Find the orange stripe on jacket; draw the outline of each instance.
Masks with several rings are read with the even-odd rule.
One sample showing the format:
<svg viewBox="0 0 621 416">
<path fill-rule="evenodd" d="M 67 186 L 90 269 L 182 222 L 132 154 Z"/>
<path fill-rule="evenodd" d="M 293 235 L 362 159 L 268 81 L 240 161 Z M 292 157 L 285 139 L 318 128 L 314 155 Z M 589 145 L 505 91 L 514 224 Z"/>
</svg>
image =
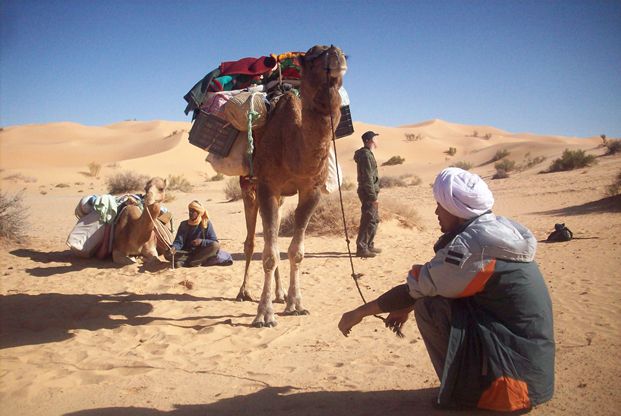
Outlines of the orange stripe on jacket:
<svg viewBox="0 0 621 416">
<path fill-rule="evenodd" d="M 487 282 L 494 272 L 496 261 L 497 260 L 493 259 L 480 271 L 478 272 L 468 285 L 457 297 L 466 297 L 471 296 L 483 290 Z"/>
<path fill-rule="evenodd" d="M 484 391 L 479 400 L 477 406 L 482 409 L 486 409 L 500 411 L 512 411 L 530 408 L 531 404 L 528 395 L 528 387 L 526 383 L 509 377 L 503 376 L 493 381 L 490 387 Z"/>
</svg>

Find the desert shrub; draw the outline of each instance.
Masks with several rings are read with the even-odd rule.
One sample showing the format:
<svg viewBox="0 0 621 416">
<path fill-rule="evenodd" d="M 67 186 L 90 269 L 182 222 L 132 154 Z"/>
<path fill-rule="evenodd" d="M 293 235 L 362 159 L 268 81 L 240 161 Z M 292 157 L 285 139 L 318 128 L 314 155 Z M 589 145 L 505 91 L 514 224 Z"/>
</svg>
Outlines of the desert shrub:
<svg viewBox="0 0 621 416">
<path fill-rule="evenodd" d="M 612 139 L 607 141 L 605 145 L 607 149 L 606 155 L 612 155 L 620 152 L 621 150 L 621 139 Z"/>
<path fill-rule="evenodd" d="M 456 154 L 457 150 L 455 147 L 448 147 L 450 148 L 446 151 L 444 152 L 450 156 L 454 156 Z"/>
<path fill-rule="evenodd" d="M 111 168 L 115 169 L 120 168 L 120 164 L 118 162 L 114 162 L 105 166 Z"/>
<path fill-rule="evenodd" d="M 71 185 L 69 185 L 65 183 L 60 183 L 54 186 L 57 188 L 67 188 Z"/>
<path fill-rule="evenodd" d="M 17 241 L 24 237 L 24 230 L 26 225 L 25 220 L 28 216 L 27 208 L 23 207 L 23 196 L 21 193 L 10 196 L 0 191 L 0 240 L 11 241 Z"/>
<path fill-rule="evenodd" d="M 404 187 L 408 186 L 407 185 L 406 181 L 401 177 L 387 176 L 381 176 L 379 180 L 379 184 L 380 188 Z"/>
<path fill-rule="evenodd" d="M 493 157 L 492 156 L 491 162 L 495 162 L 500 160 L 508 156 L 511 153 L 506 149 L 499 149 L 499 151 L 498 149 Z"/>
<path fill-rule="evenodd" d="M 607 187 L 606 191 L 607 195 L 612 196 L 618 195 L 621 191 L 621 171 L 619 171 L 614 182 Z"/>
<path fill-rule="evenodd" d="M 306 232 L 309 236 L 344 235 L 342 212 L 338 193 L 333 193 L 322 197 L 314 213 L 309 222 Z M 384 220 L 396 219 L 402 226 L 411 228 L 417 225 L 419 221 L 416 211 L 408 204 L 388 199 L 380 201 L 380 217 Z M 355 192 L 342 192 L 345 218 L 349 237 L 355 236 L 358 231 L 360 216 L 360 202 Z M 284 236 L 292 236 L 294 227 L 294 208 L 283 215 L 281 223 L 280 234 Z"/>
<path fill-rule="evenodd" d="M 486 133 L 483 137 L 485 138 L 483 139 L 490 140 L 492 138 L 492 134 L 490 133 Z"/>
<path fill-rule="evenodd" d="M 607 142 L 607 136 L 605 134 L 601 134 L 600 137 L 602 139 L 602 143 L 601 146 L 606 146 Z"/>
<path fill-rule="evenodd" d="M 89 172 L 89 176 L 93 177 L 97 177 L 99 175 L 101 168 L 101 164 L 94 162 L 90 162 L 88 165 Z"/>
<path fill-rule="evenodd" d="M 129 193 L 137 191 L 143 191 L 145 186 L 149 179 L 146 175 L 138 174 L 130 171 L 116 173 L 107 179 L 108 192 L 111 194 L 120 194 Z"/>
<path fill-rule="evenodd" d="M 503 170 L 507 173 L 511 171 L 515 170 L 516 164 L 516 162 L 512 160 L 507 159 L 503 159 L 493 165 L 497 171 L 499 170 Z"/>
<path fill-rule="evenodd" d="M 518 170 L 523 170 L 528 169 L 539 164 L 543 162 L 546 158 L 542 156 L 538 156 L 534 158 L 531 157 L 529 151 L 525 156 L 524 161 L 518 168 Z"/>
<path fill-rule="evenodd" d="M 389 166 L 402 164 L 405 160 L 405 159 L 399 156 L 392 156 L 392 157 L 382 164 L 382 166 Z"/>
<path fill-rule="evenodd" d="M 419 134 L 409 133 L 405 133 L 406 142 L 407 141 L 418 141 L 422 140 L 422 136 Z"/>
<path fill-rule="evenodd" d="M 547 171 L 549 172 L 566 171 L 590 166 L 596 162 L 594 155 L 587 155 L 584 150 L 579 149 L 574 151 L 565 148 L 561 158 L 554 160 Z"/>
<path fill-rule="evenodd" d="M 472 136 L 474 137 L 478 137 L 478 131 L 476 130 L 474 130 Z"/>
<path fill-rule="evenodd" d="M 415 186 L 420 185 L 422 181 L 421 178 L 416 175 L 412 174 L 404 174 L 399 177 L 399 178 L 405 180 L 406 180 L 408 186 Z"/>
<path fill-rule="evenodd" d="M 169 175 L 167 179 L 167 190 L 185 192 L 192 192 L 193 187 L 189 181 L 182 175 Z"/>
<path fill-rule="evenodd" d="M 32 183 L 37 181 L 37 179 L 33 177 L 26 176 L 21 173 L 17 173 L 15 174 L 9 175 L 4 178 L 6 180 L 14 181 L 15 182 L 19 182 Z"/>
<path fill-rule="evenodd" d="M 449 166 L 460 168 L 464 170 L 469 170 L 473 167 L 472 163 L 463 161 L 459 161 Z"/>
<path fill-rule="evenodd" d="M 217 174 L 207 179 L 208 182 L 213 182 L 220 181 L 224 180 L 224 175 L 221 173 L 215 173 Z"/>
<path fill-rule="evenodd" d="M 342 180 L 341 189 L 342 191 L 346 191 L 353 190 L 357 188 L 357 184 L 350 179 L 349 178 L 345 178 Z"/>
<path fill-rule="evenodd" d="M 492 179 L 501 179 L 508 178 L 509 176 L 507 172 L 503 169 L 496 168 L 496 172 L 492 177 Z"/>
<path fill-rule="evenodd" d="M 224 191 L 225 195 L 229 202 L 236 201 L 242 199 L 242 193 L 238 177 L 230 177 L 225 181 Z"/>
</svg>

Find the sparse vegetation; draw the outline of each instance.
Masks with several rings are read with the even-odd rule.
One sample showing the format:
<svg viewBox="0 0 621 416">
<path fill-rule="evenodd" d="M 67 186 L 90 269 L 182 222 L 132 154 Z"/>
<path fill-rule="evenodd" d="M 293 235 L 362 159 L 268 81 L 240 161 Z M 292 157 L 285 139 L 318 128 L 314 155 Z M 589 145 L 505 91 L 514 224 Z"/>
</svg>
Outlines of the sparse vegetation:
<svg viewBox="0 0 621 416">
<path fill-rule="evenodd" d="M 231 177 L 226 180 L 224 190 L 225 195 L 229 202 L 236 201 L 242 199 L 242 193 L 238 177 Z"/>
<path fill-rule="evenodd" d="M 510 153 L 507 149 L 500 149 L 498 150 L 497 150 L 493 157 L 492 156 L 491 162 L 495 162 L 507 157 Z"/>
<path fill-rule="evenodd" d="M 128 171 L 115 174 L 107 179 L 108 192 L 111 194 L 120 194 L 129 193 L 137 191 L 141 191 L 144 189 L 145 185 L 149 179 L 146 175 L 139 174 L 132 171 Z"/>
<path fill-rule="evenodd" d="M 506 170 L 496 168 L 496 172 L 492 177 L 492 179 L 504 179 L 509 177 L 509 176 Z"/>
<path fill-rule="evenodd" d="M 502 170 L 506 172 L 507 173 L 512 171 L 515 170 L 516 166 L 516 162 L 512 160 L 506 159 L 502 159 L 494 165 L 495 168 L 498 172 L 498 170 Z"/>
<path fill-rule="evenodd" d="M 37 179 L 33 177 L 26 176 L 21 173 L 15 173 L 17 174 L 8 175 L 3 179 L 16 182 L 20 182 L 31 183 L 37 182 Z"/>
<path fill-rule="evenodd" d="M 476 130 L 474 130 L 472 136 L 474 137 L 478 137 L 478 131 Z"/>
<path fill-rule="evenodd" d="M 167 190 L 184 192 L 187 193 L 192 191 L 193 187 L 189 181 L 182 175 L 169 175 L 167 179 Z"/>
<path fill-rule="evenodd" d="M 308 225 L 306 234 L 310 236 L 343 235 L 343 221 L 338 192 L 322 197 Z M 402 226 L 411 228 L 416 226 L 419 221 L 416 211 L 409 204 L 387 199 L 380 204 L 380 215 L 383 220 L 397 219 Z M 350 238 L 358 233 L 360 209 L 360 202 L 355 192 L 342 192 L 345 220 Z M 284 236 L 291 236 L 293 232 L 294 218 L 294 210 L 290 210 L 283 217 L 281 224 L 280 234 Z"/>
<path fill-rule="evenodd" d="M 539 164 L 543 162 L 546 158 L 542 156 L 538 156 L 534 158 L 530 157 L 530 152 L 527 152 L 524 158 L 524 161 L 517 169 L 521 171 L 528 169 Z"/>
<path fill-rule="evenodd" d="M 357 186 L 357 184 L 348 178 L 344 178 L 341 185 L 341 190 L 344 191 L 354 190 Z"/>
<path fill-rule="evenodd" d="M 223 174 L 218 172 L 219 173 L 215 173 L 217 174 L 207 179 L 208 182 L 213 182 L 220 181 L 224 180 L 224 176 Z"/>
<path fill-rule="evenodd" d="M 23 207 L 23 196 L 21 193 L 10 196 L 0 191 L 0 240 L 9 241 L 17 241 L 24 237 L 25 220 L 28 216 L 27 208 Z"/>
<path fill-rule="evenodd" d="M 485 140 L 490 140 L 492 138 L 492 134 L 491 133 L 487 133 L 483 136 Z"/>
<path fill-rule="evenodd" d="M 606 155 L 612 155 L 621 152 L 621 139 L 610 139 L 612 140 L 608 140 L 605 144 L 605 146 L 607 149 Z"/>
<path fill-rule="evenodd" d="M 590 166 L 596 162 L 594 155 L 587 155 L 584 150 L 579 149 L 574 151 L 565 148 L 561 158 L 554 160 L 548 169 L 548 172 L 566 171 Z"/>
<path fill-rule="evenodd" d="M 379 182 L 380 189 L 381 188 L 403 187 L 407 187 L 407 183 L 402 178 L 393 176 L 381 176 Z"/>
<path fill-rule="evenodd" d="M 456 154 L 457 150 L 455 147 L 448 147 L 450 148 L 446 151 L 444 152 L 450 156 L 454 156 Z"/>
<path fill-rule="evenodd" d="M 470 170 L 473 166 L 473 164 L 469 162 L 461 161 L 459 161 L 449 166 L 460 168 L 464 170 Z"/>
<path fill-rule="evenodd" d="M 64 183 L 60 183 L 55 185 L 56 188 L 67 188 L 71 185 Z"/>
<path fill-rule="evenodd" d="M 422 140 L 422 136 L 419 134 L 409 133 L 405 133 L 405 140 L 409 142 L 414 141 L 418 141 Z"/>
<path fill-rule="evenodd" d="M 95 162 L 91 162 L 88 164 L 89 174 L 92 177 L 98 177 L 99 174 L 101 170 L 101 164 Z"/>
<path fill-rule="evenodd" d="M 607 195 L 612 196 L 613 196 L 617 195 L 621 193 L 621 171 L 619 171 L 616 177 L 616 180 L 612 184 L 607 187 L 606 191 Z"/>
<path fill-rule="evenodd" d="M 607 142 L 607 136 L 605 134 L 601 134 L 600 137 L 602 140 L 602 146 L 606 146 Z"/>
<path fill-rule="evenodd" d="M 402 164 L 405 160 L 405 159 L 400 156 L 392 156 L 392 157 L 382 164 L 382 166 L 390 166 Z"/>
<path fill-rule="evenodd" d="M 114 162 L 105 166 L 113 169 L 115 169 L 120 168 L 120 164 L 118 162 Z"/>
</svg>

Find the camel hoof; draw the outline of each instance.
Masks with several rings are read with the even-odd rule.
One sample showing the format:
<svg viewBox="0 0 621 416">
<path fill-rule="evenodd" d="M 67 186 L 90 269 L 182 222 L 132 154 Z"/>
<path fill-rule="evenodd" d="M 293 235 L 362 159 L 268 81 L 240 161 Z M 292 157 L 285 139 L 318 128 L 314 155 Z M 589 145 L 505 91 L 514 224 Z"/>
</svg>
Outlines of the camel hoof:
<svg viewBox="0 0 621 416">
<path fill-rule="evenodd" d="M 258 321 L 260 322 L 254 322 L 252 323 L 252 327 L 256 328 L 273 327 L 274 327 L 278 324 L 275 322 L 262 322 Z"/>
<path fill-rule="evenodd" d="M 249 301 L 252 302 L 253 300 L 251 296 L 246 292 L 241 292 L 237 295 L 236 300 L 237 301 L 241 302 L 245 301 Z"/>
<path fill-rule="evenodd" d="M 295 316 L 310 315 L 310 313 L 308 310 L 304 309 L 300 310 L 285 311 L 283 314 L 289 316 Z"/>
<path fill-rule="evenodd" d="M 286 303 L 286 298 L 278 298 L 274 299 L 273 303 L 283 304 Z"/>
</svg>

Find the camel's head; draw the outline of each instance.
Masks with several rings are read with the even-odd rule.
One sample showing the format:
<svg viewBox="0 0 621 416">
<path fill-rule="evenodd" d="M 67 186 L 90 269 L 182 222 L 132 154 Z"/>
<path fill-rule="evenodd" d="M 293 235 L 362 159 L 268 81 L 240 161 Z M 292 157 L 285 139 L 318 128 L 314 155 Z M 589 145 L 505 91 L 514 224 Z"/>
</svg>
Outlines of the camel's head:
<svg viewBox="0 0 621 416">
<path fill-rule="evenodd" d="M 167 185 L 167 181 L 159 177 L 155 177 L 150 179 L 145 186 L 145 198 L 144 200 L 146 205 L 151 205 L 155 203 L 162 202 L 165 197 L 165 190 Z"/>
<path fill-rule="evenodd" d="M 343 77 L 347 70 L 347 58 L 341 49 L 333 45 L 329 46 L 317 45 L 309 49 L 304 56 L 300 58 L 302 66 L 302 75 L 305 80 L 311 82 L 315 85 L 321 85 L 327 82 L 331 87 L 335 86 L 337 89 L 341 87 Z"/>
</svg>

